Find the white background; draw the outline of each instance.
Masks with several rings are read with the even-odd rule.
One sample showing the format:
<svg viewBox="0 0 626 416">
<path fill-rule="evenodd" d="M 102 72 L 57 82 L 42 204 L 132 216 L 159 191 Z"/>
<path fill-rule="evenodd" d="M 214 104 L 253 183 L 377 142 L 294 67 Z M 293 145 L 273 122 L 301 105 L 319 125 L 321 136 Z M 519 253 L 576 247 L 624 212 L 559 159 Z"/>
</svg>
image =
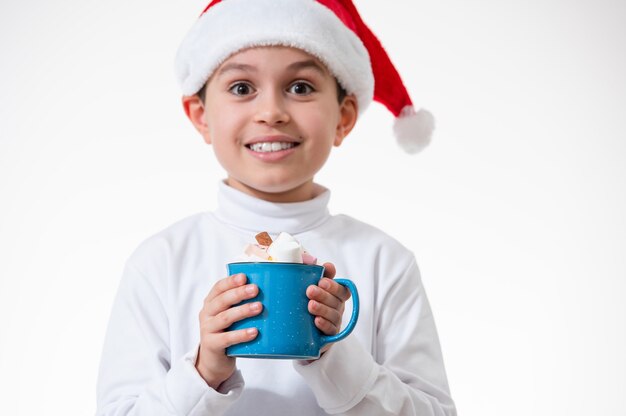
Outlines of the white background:
<svg viewBox="0 0 626 416">
<path fill-rule="evenodd" d="M 384 229 L 416 252 L 438 325 L 450 384 L 461 415 L 626 415 L 626 219 L 626 46 L 626 3 L 620 0 L 440 1 L 357 1 L 357 5 L 396 63 L 416 103 L 430 109 L 439 121 L 434 142 L 423 154 L 408 157 L 393 143 L 390 113 L 374 103 L 344 145 L 335 152 L 317 180 L 333 189 L 332 212 L 349 214 Z M 213 156 L 185 118 L 172 68 L 177 45 L 205 5 L 204 1 L 81 0 L 33 1 L 1 0 L 0 19 L 0 415 L 93 415 L 97 367 L 106 324 L 124 261 L 139 242 L 180 218 L 214 207 L 216 184 L 223 175 Z"/>
</svg>

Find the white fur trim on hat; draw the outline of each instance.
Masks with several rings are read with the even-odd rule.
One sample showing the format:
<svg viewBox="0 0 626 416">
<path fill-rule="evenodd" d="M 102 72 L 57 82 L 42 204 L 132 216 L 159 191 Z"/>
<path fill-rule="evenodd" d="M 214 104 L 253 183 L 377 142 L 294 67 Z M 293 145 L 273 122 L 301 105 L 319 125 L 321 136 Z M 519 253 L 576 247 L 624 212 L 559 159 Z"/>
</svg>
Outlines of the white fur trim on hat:
<svg viewBox="0 0 626 416">
<path fill-rule="evenodd" d="M 356 96 L 361 114 L 373 99 L 374 79 L 369 55 L 363 43 L 331 10 L 314 0 L 225 0 L 209 8 L 196 22 L 181 44 L 176 57 L 175 70 L 184 95 L 192 95 L 199 91 L 219 65 L 234 53 L 253 46 L 283 45 L 301 49 L 316 57 L 327 66 L 347 92 Z"/>
</svg>

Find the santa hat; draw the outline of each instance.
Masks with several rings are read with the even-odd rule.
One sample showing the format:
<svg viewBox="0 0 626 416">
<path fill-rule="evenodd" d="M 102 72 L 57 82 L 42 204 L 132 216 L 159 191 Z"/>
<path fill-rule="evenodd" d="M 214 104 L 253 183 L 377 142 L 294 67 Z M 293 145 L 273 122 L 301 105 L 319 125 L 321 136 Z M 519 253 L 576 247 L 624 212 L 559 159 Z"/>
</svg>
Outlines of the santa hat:
<svg viewBox="0 0 626 416">
<path fill-rule="evenodd" d="M 409 153 L 417 153 L 429 144 L 434 127 L 434 119 L 427 110 L 416 111 L 405 87 L 397 71 L 380 42 L 363 21 L 351 0 L 212 0 L 181 43 L 176 58 L 175 69 L 183 94 L 189 96 L 198 92 L 221 63 L 233 54 L 249 47 L 279 45 L 294 47 L 303 50 L 316 57 L 327 66 L 345 90 L 356 97 L 361 114 L 373 99 L 385 105 L 395 117 L 394 132 L 400 146 Z"/>
</svg>

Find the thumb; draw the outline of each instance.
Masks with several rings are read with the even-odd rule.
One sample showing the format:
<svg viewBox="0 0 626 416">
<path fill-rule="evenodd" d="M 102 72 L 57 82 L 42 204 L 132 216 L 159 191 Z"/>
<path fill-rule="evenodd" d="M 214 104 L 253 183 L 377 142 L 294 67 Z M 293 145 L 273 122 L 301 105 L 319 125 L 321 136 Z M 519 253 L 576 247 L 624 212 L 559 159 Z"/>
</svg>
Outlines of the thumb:
<svg viewBox="0 0 626 416">
<path fill-rule="evenodd" d="M 324 269 L 325 268 L 323 276 L 331 279 L 335 277 L 336 273 L 336 268 L 333 263 L 327 262 L 323 264 Z"/>
</svg>

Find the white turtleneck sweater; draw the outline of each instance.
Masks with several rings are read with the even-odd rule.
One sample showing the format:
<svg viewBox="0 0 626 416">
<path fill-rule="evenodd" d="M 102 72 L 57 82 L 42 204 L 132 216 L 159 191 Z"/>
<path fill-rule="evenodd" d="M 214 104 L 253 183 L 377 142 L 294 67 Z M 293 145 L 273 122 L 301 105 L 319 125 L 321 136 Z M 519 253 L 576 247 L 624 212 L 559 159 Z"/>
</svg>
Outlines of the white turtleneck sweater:
<svg viewBox="0 0 626 416">
<path fill-rule="evenodd" d="M 143 242 L 128 259 L 113 307 L 104 345 L 99 373 L 97 415 L 212 415 L 299 416 L 337 414 L 366 416 L 399 415 L 456 415 L 456 410 L 450 396 L 434 321 L 413 254 L 381 231 L 344 215 L 330 216 L 327 206 L 330 196 L 328 189 L 312 200 L 298 203 L 272 203 L 255 198 L 220 183 L 216 212 L 197 214 L 174 224 Z M 305 248 L 322 262 L 329 261 L 335 264 L 338 276 L 354 280 L 360 295 L 360 317 L 353 334 L 332 346 L 319 360 L 312 363 L 284 360 L 238 359 L 236 372 L 217 391 L 209 387 L 194 367 L 199 344 L 199 313 L 204 299 L 216 281 L 226 276 L 226 264 L 238 256 L 260 230 L 275 234 L 284 231 L 295 236 Z M 352 304 L 348 300 L 344 318 L 350 316 Z"/>
</svg>

